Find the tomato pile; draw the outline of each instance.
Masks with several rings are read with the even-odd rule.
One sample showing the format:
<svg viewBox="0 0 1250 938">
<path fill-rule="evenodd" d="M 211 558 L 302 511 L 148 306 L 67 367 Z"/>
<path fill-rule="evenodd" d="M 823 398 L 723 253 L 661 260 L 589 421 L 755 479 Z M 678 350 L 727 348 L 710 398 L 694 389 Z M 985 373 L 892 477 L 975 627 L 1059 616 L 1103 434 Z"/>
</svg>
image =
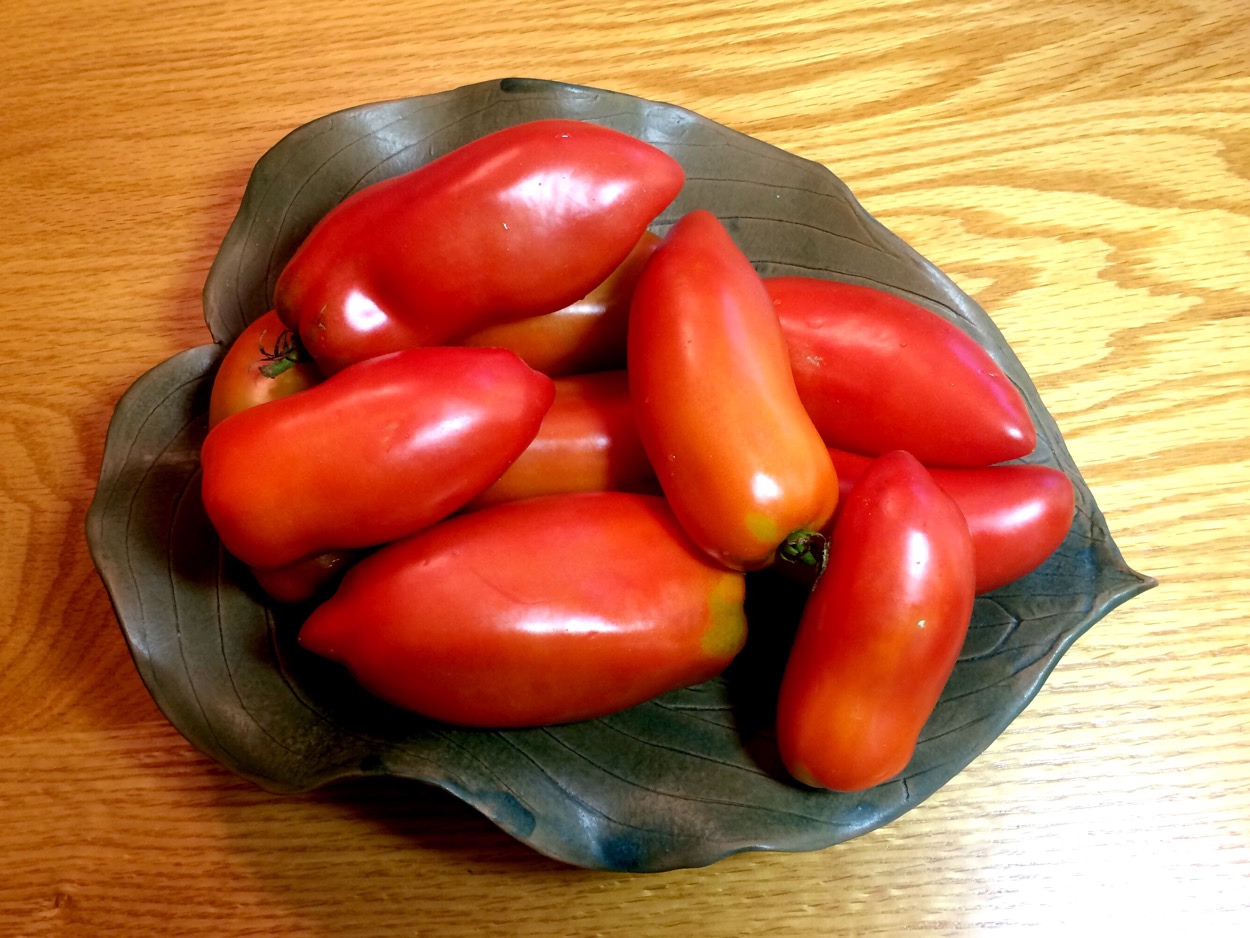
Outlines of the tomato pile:
<svg viewBox="0 0 1250 938">
<path fill-rule="evenodd" d="M 317 224 L 279 276 L 272 308 L 236 339 L 216 372 L 202 457 L 202 503 L 222 542 L 275 601 L 308 604 L 299 639 L 304 648 L 345 665 L 366 690 L 395 705 L 453 725 L 500 728 L 545 725 L 602 716 L 718 675 L 746 648 L 748 574 L 775 569 L 809 590 L 777 698 L 776 744 L 791 775 L 810 786 L 853 791 L 886 781 L 904 768 L 960 653 L 976 597 L 1035 570 L 1067 535 L 1075 505 L 1071 480 L 1053 468 L 1012 463 L 1034 450 L 1035 434 L 1023 397 L 975 340 L 934 313 L 881 289 L 806 277 L 762 278 L 718 218 L 701 208 L 684 213 L 662 238 L 648 229 L 685 186 L 683 168 L 663 151 L 623 133 L 576 120 L 541 120 L 504 129 L 346 198 Z"/>
</svg>

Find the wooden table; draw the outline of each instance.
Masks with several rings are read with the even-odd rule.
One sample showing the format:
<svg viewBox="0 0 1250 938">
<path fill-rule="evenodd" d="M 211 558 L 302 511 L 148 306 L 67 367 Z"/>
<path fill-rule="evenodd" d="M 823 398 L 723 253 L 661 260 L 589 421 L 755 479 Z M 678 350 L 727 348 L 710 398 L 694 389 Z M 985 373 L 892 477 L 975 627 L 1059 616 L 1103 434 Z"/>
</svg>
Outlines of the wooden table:
<svg viewBox="0 0 1250 938">
<path fill-rule="evenodd" d="M 1229 935 L 1250 920 L 1250 600 L 1250 399 L 1250 12 L 1240 0 L 1059 0 L 1055 3 L 803 0 L 787 3 L 478 0 L 368 4 L 7 0 L 0 74 L 0 933 L 7 936 L 638 935 L 894 935 L 899 933 L 1100 934 L 1111 926 L 1182 925 L 1196 933 Z M 167 724 L 138 680 L 82 534 L 113 403 L 143 371 L 182 349 L 207 342 L 198 293 L 256 159 L 289 130 L 332 109 L 513 75 L 569 80 L 676 103 L 831 167 L 881 220 L 941 267 L 990 312 L 1032 374 L 1132 566 L 1161 583 L 1105 618 L 1070 650 L 1036 700 L 979 759 L 927 802 L 888 826 L 842 846 L 803 855 L 739 855 L 705 869 L 636 876 L 577 871 L 536 855 L 442 792 L 371 783 L 287 798 L 261 792 L 198 753 Z"/>
</svg>

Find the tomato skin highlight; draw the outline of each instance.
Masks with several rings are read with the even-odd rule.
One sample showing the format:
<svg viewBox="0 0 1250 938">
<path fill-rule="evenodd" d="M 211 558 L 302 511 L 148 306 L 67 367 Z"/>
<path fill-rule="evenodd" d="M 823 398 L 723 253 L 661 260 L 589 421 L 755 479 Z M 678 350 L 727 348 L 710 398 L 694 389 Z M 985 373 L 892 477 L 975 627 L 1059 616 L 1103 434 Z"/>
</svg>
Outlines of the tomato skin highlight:
<svg viewBox="0 0 1250 938">
<path fill-rule="evenodd" d="M 799 399 L 791 373 L 787 348 L 770 300 L 758 275 L 717 218 L 699 209 L 678 220 L 647 265 L 634 292 L 628 335 L 628 365 L 631 395 L 640 436 L 664 492 L 691 538 L 727 567 L 746 570 L 768 566 L 784 540 L 799 529 L 819 530 L 832 515 L 838 495 L 836 476 L 826 448 Z"/>
<path fill-rule="evenodd" d="M 469 509 L 541 495 L 601 491 L 619 491 L 659 494 L 658 484 L 638 434 L 629 395 L 628 379 L 625 371 L 610 371 L 554 379 L 555 397 L 533 441 L 496 482 L 469 503 Z"/>
<path fill-rule="evenodd" d="M 208 433 L 201 451 L 203 504 L 227 551 L 254 567 L 281 567 L 326 551 L 372 546 L 412 533 L 454 512 L 496 479 L 532 440 L 554 396 L 553 383 L 506 350 L 439 347 L 408 350 L 362 362 L 297 395 L 236 413 Z"/>
<path fill-rule="evenodd" d="M 251 567 L 253 578 L 269 597 L 281 603 L 303 602 L 330 588 L 333 584 L 358 558 L 359 551 L 336 550 L 326 552 L 279 567 Z"/>
<path fill-rule="evenodd" d="M 608 492 L 540 497 L 499 505 L 452 518 L 411 537 L 383 547 L 350 569 L 334 596 L 317 608 L 303 625 L 298 641 L 308 650 L 345 664 L 364 688 L 395 705 L 450 724 L 499 728 L 562 723 L 605 715 L 719 674 L 745 642 L 744 575 L 715 566 L 684 534 L 661 497 Z"/>
<path fill-rule="evenodd" d="M 876 456 L 896 449 L 906 450 L 927 466 L 983 466 L 1027 456 L 1036 447 L 1036 433 L 1023 397 L 985 350 L 964 332 L 933 312 L 887 292 L 864 286 L 806 277 L 764 278 L 788 345 L 795 383 L 813 421 L 829 446 Z"/>
<path fill-rule="evenodd" d="M 626 259 L 601 283 L 583 298 L 555 312 L 491 326 L 461 339 L 456 343 L 470 346 L 507 348 L 515 352 L 533 368 L 554 377 L 623 369 L 626 362 L 626 344 L 630 304 L 634 287 L 647 261 L 662 239 L 649 231 L 644 233 Z"/>
<path fill-rule="evenodd" d="M 445 344 L 496 323 L 551 313 L 585 296 L 626 258 L 650 223 L 676 195 L 685 180 L 681 165 L 661 150 L 626 134 L 583 121 L 554 119 L 516 125 L 479 138 L 405 174 L 370 185 L 342 201 L 317 224 L 282 271 L 275 288 L 276 310 L 328 375 L 352 363 L 402 348 Z"/>
<path fill-rule="evenodd" d="M 210 429 L 232 414 L 259 404 L 289 396 L 321 382 L 323 378 L 317 366 L 306 356 L 298 358 L 298 351 L 290 346 L 290 333 L 275 312 L 271 310 L 252 322 L 232 343 L 217 370 L 210 395 L 208 422 Z M 281 358 L 284 347 L 292 359 L 291 363 L 273 377 L 267 376 L 261 369 L 274 365 L 276 358 Z"/>
<path fill-rule="evenodd" d="M 1068 475 L 1050 466 L 1017 464 L 983 467 L 929 469 L 934 481 L 956 502 L 965 518 L 973 542 L 976 567 L 976 593 L 986 594 L 1032 572 L 1053 554 L 1070 530 L 1075 508 L 1075 490 Z M 830 449 L 844 496 L 869 467 L 874 458 Z"/>
<path fill-rule="evenodd" d="M 783 760 L 794 778 L 808 785 L 842 791 L 864 790 L 896 776 L 909 763 L 920 733 L 953 670 L 968 630 L 974 599 L 974 563 L 971 539 L 960 511 L 919 462 L 904 452 L 893 452 L 877 459 L 849 494 L 831 538 L 828 563 L 807 601 L 785 670 L 778 699 L 777 738 Z"/>
</svg>

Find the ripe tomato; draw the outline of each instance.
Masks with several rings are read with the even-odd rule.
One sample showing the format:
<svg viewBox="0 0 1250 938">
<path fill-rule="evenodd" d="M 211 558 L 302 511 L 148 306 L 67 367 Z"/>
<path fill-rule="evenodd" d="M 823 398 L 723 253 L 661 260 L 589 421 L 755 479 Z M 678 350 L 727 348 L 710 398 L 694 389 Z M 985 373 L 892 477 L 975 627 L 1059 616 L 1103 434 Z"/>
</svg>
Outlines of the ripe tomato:
<svg viewBox="0 0 1250 938">
<path fill-rule="evenodd" d="M 804 404 L 828 445 L 872 456 L 903 448 L 927 466 L 978 466 L 1024 457 L 1033 450 L 1037 437 L 1023 397 L 987 352 L 966 333 L 936 314 L 892 294 L 869 287 L 805 277 L 766 278 L 765 282 L 789 348 L 794 380 Z"/>
<path fill-rule="evenodd" d="M 728 664 L 745 643 L 744 576 L 715 565 L 685 536 L 661 497 L 611 492 L 547 496 L 508 503 L 455 517 L 375 552 L 350 570 L 334 596 L 316 609 L 301 629 L 299 640 L 309 650 L 345 664 L 367 690 L 396 705 L 448 723 L 485 727 L 509 727 L 552 724 L 599 717 L 677 688 L 711 679 Z"/>
<path fill-rule="evenodd" d="M 830 519 L 838 498 L 836 475 L 825 446 L 802 405 L 792 377 L 786 345 L 769 298 L 758 275 L 715 216 L 699 209 L 676 222 L 645 268 L 633 295 L 628 336 L 629 381 L 639 432 L 660 483 L 683 527 L 699 545 L 728 567 L 748 570 L 769 565 L 782 543 L 799 530 L 820 528 Z"/>
<path fill-rule="evenodd" d="M 229 415 L 267 401 L 289 396 L 319 383 L 322 377 L 317 367 L 300 348 L 274 311 L 270 311 L 257 319 L 238 336 L 224 356 L 215 376 L 211 391 L 208 422 L 211 429 Z"/>
<path fill-rule="evenodd" d="M 551 313 L 585 296 L 623 261 L 659 212 L 673 200 L 685 180 L 681 166 L 664 152 L 634 137 L 591 123 L 572 120 L 541 120 L 513 126 L 482 137 L 406 174 L 370 185 L 337 205 L 315 227 L 282 272 L 275 287 L 276 310 L 327 374 L 352 363 L 401 348 L 444 344 L 495 323 Z"/>
<path fill-rule="evenodd" d="M 319 593 L 332 587 L 333 583 L 355 562 L 359 555 L 359 551 L 335 550 L 318 554 L 284 566 L 268 568 L 252 567 L 251 572 L 258 585 L 273 599 L 283 603 L 295 603 L 310 599 Z"/>
<path fill-rule="evenodd" d="M 507 350 L 440 347 L 404 351 L 362 362 L 302 393 L 234 414 L 209 432 L 201 450 L 203 504 L 226 549 L 255 567 L 279 567 L 330 550 L 376 545 L 409 534 L 452 513 L 496 479 L 533 439 L 554 395 L 551 379 L 531 369 Z"/>
<path fill-rule="evenodd" d="M 1040 566 L 1060 546 L 1070 529 L 1074 512 L 1074 488 L 1068 476 L 1058 469 L 1040 465 L 1003 465 L 971 468 L 936 468 L 929 470 L 935 482 L 954 499 L 966 520 L 973 543 L 976 567 L 976 593 L 987 593 L 1020 578 Z M 872 463 L 872 458 L 830 449 L 844 496 Z"/>
<path fill-rule="evenodd" d="M 794 777 L 805 784 L 843 791 L 862 790 L 892 778 L 907 766 L 920 734 L 954 667 L 969 626 L 974 598 L 973 549 L 967 526 L 957 506 L 915 458 L 900 451 L 877 458 L 850 492 L 832 535 L 827 567 L 817 581 L 805 607 L 783 677 L 777 710 L 777 738 L 783 760 Z"/>
<path fill-rule="evenodd" d="M 210 398 L 208 425 L 210 429 L 232 414 L 260 404 L 290 396 L 320 383 L 324 377 L 274 311 L 269 311 L 251 324 L 238 336 L 225 355 L 214 378 Z M 275 569 L 252 569 L 255 579 L 270 597 L 283 602 L 294 602 L 309 598 L 326 585 L 350 563 L 352 555 L 347 552 L 331 552 Z"/>
<path fill-rule="evenodd" d="M 538 495 L 592 491 L 621 491 L 658 493 L 658 484 L 638 435 L 630 400 L 626 372 L 612 371 L 554 379 L 555 397 L 533 441 L 499 479 L 469 503 L 469 509 Z"/>
<path fill-rule="evenodd" d="M 554 377 L 624 368 L 629 309 L 634 287 L 646 262 L 660 242 L 660 236 L 648 231 L 642 236 L 633 250 L 608 278 L 583 298 L 555 312 L 489 327 L 459 340 L 458 345 L 507 348 L 515 352 L 532 367 Z"/>
</svg>

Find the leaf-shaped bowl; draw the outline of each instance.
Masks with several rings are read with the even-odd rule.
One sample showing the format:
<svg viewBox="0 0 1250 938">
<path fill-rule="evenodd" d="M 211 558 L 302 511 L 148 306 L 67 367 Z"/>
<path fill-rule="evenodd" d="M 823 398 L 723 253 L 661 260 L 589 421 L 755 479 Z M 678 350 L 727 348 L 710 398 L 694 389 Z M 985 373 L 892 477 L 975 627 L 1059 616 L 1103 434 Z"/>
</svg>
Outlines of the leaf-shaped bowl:
<svg viewBox="0 0 1250 938">
<path fill-rule="evenodd" d="M 1066 649 L 1101 616 L 1154 582 L 1127 568 L 1036 390 L 986 313 L 928 261 L 872 218 L 829 170 L 674 106 L 587 87 L 512 78 L 346 110 L 311 122 L 288 135 L 259 160 L 204 288 L 206 322 L 214 343 L 185 351 L 143 375 L 121 398 L 109 428 L 98 489 L 86 519 L 89 546 L 143 680 L 167 718 L 190 742 L 232 770 L 273 792 L 304 791 L 347 776 L 380 775 L 423 780 L 453 793 L 539 852 L 583 867 L 635 871 L 695 867 L 744 850 L 808 850 L 828 847 L 885 824 L 921 802 L 975 758 L 1028 704 Z M 392 709 L 359 690 L 344 670 L 301 651 L 294 638 L 306 609 L 268 605 L 243 568 L 224 553 L 200 506 L 198 462 L 211 380 L 227 344 L 270 306 L 276 275 L 315 222 L 346 195 L 509 124 L 556 116 L 600 122 L 648 141 L 678 158 L 688 172 L 687 186 L 655 226 L 660 232 L 689 209 L 704 207 L 719 216 L 761 273 L 812 275 L 864 283 L 896 292 L 955 322 L 987 349 L 1027 397 L 1039 436 L 1033 461 L 1063 468 L 1077 485 L 1076 516 L 1063 546 L 1035 573 L 978 600 L 964 652 L 904 774 L 862 794 L 813 791 L 789 780 L 774 751 L 772 698 L 803 597 L 787 584 L 754 574 L 750 587 L 751 643 L 723 676 L 606 718 L 564 726 L 501 732 L 453 729 Z"/>
</svg>

